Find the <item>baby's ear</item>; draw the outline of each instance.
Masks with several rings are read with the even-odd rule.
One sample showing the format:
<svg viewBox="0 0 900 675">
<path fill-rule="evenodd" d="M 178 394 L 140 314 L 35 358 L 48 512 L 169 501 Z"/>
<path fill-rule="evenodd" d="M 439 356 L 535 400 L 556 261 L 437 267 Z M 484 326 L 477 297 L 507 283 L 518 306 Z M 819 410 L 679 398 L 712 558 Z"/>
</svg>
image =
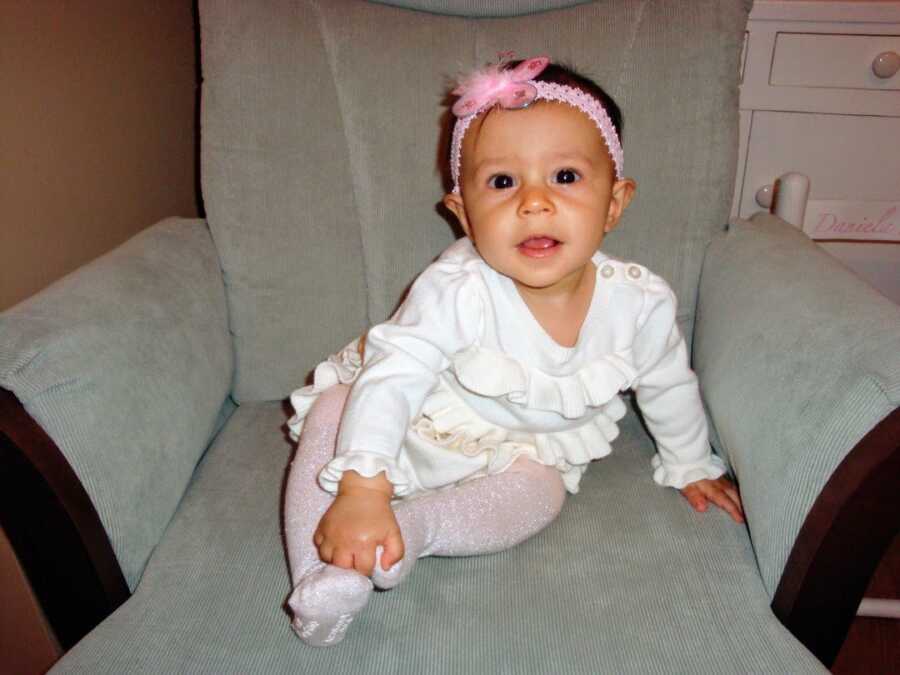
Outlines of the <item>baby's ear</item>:
<svg viewBox="0 0 900 675">
<path fill-rule="evenodd" d="M 471 233 L 462 196 L 460 194 L 451 192 L 446 194 L 443 199 L 443 203 L 448 209 L 454 213 L 467 236 L 471 237 Z"/>
<path fill-rule="evenodd" d="M 630 203 L 637 188 L 636 181 L 630 178 L 623 178 L 614 182 L 612 189 L 607 220 L 604 229 L 605 232 L 609 232 L 616 227 L 624 211 Z"/>
</svg>

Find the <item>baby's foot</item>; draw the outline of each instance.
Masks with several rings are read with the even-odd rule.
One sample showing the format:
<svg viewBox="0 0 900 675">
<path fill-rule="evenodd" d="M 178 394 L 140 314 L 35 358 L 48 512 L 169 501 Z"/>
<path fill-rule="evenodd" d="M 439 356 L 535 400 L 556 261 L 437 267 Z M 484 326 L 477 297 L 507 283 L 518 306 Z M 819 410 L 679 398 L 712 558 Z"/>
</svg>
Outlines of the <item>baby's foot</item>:
<svg viewBox="0 0 900 675">
<path fill-rule="evenodd" d="M 366 604 L 372 591 L 372 582 L 366 577 L 353 570 L 327 565 L 320 570 L 309 573 L 299 583 L 287 602 L 294 614 L 292 628 L 304 642 L 312 646 L 331 646 L 342 640 L 349 625 Z"/>
<path fill-rule="evenodd" d="M 416 558 L 412 556 L 409 550 L 404 558 L 397 562 L 387 570 L 383 570 L 381 566 L 381 557 L 384 550 L 380 547 L 376 547 L 376 563 L 372 577 L 372 581 L 376 587 L 386 590 L 393 588 L 404 580 L 416 562 Z"/>
</svg>

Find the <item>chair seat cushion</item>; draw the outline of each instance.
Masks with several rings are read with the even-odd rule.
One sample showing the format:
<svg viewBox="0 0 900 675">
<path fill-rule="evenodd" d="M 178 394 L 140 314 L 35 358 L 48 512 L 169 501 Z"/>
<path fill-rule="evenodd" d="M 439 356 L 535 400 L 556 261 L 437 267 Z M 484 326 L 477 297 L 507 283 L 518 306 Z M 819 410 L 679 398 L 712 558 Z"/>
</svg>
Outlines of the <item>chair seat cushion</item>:
<svg viewBox="0 0 900 675">
<path fill-rule="evenodd" d="M 578 495 L 569 497 L 558 520 L 542 533 L 512 550 L 489 556 L 423 559 L 407 581 L 395 590 L 375 593 L 340 645 L 325 649 L 307 647 L 292 634 L 284 605 L 290 586 L 280 524 L 283 485 L 292 449 L 286 435 L 286 412 L 280 403 L 245 403 L 236 411 L 205 456 L 176 515 L 151 558 L 134 596 L 64 657 L 53 672 L 366 673 L 643 673 L 652 672 L 743 673 L 828 672 L 772 615 L 746 530 L 718 510 L 696 514 L 676 491 L 655 486 L 650 475 L 652 445 L 633 413 L 625 418 L 612 455 L 590 466 Z"/>
</svg>

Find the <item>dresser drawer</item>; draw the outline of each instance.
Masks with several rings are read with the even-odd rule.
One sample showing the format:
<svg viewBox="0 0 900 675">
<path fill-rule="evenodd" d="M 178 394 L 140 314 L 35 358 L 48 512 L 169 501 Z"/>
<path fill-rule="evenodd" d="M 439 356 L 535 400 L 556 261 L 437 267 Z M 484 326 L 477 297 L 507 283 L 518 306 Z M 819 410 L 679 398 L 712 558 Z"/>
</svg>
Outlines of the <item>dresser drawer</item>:
<svg viewBox="0 0 900 675">
<path fill-rule="evenodd" d="M 900 72 L 888 78 L 880 78 L 873 72 L 872 65 L 878 55 L 885 52 L 894 52 L 900 54 L 900 35 L 862 35 L 810 34 L 782 32 L 777 34 L 769 83 L 774 86 L 788 86 L 859 89 L 900 89 Z"/>
<path fill-rule="evenodd" d="M 739 208 L 740 215 L 745 218 L 762 209 L 755 201 L 756 191 L 787 172 L 796 171 L 810 177 L 810 193 L 803 229 L 812 236 L 827 236 L 829 225 L 836 224 L 834 239 L 850 239 L 858 236 L 856 230 L 871 231 L 871 224 L 889 225 L 891 241 L 822 241 L 821 246 L 900 305 L 900 244 L 894 236 L 900 223 L 900 117 L 842 115 L 764 111 L 752 111 L 749 123 L 749 140 Z M 850 222 L 847 227 L 837 221 Z M 863 226 L 854 228 L 852 222 Z"/>
<path fill-rule="evenodd" d="M 899 202 L 900 196 L 900 117 L 863 116 L 765 111 L 753 111 L 750 123 L 750 134 L 739 215 L 746 217 L 761 208 L 754 199 L 757 190 L 787 172 L 794 171 L 807 175 L 811 181 L 809 200 L 844 200 L 862 202 Z"/>
</svg>

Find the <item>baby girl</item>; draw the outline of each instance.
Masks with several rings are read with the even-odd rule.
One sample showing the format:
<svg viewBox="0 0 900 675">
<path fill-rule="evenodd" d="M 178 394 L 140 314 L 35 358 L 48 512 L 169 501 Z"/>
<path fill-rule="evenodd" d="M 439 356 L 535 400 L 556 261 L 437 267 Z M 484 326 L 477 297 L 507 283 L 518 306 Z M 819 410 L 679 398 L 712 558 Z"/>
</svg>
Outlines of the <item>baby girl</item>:
<svg viewBox="0 0 900 675">
<path fill-rule="evenodd" d="M 618 394 L 632 388 L 658 449 L 652 461 L 654 481 L 680 490 L 695 509 L 703 512 L 711 501 L 741 523 L 743 515 L 737 490 L 726 477 L 723 462 L 711 453 L 699 391 L 676 320 L 676 299 L 665 281 L 639 264 L 619 261 L 599 252 L 604 236 L 616 226 L 635 191 L 636 182 L 624 176 L 619 108 L 596 83 L 542 57 L 490 66 L 469 76 L 457 87 L 450 160 L 454 188 L 443 200 L 468 235 L 451 246 L 417 278 L 404 302 L 388 321 L 369 329 L 364 346 L 357 340 L 316 368 L 313 384 L 292 394 L 291 434 L 300 441 L 286 487 L 285 528 L 293 588 L 289 601 L 296 633 L 311 646 L 339 643 L 375 587 L 392 588 L 402 581 L 422 555 L 464 556 L 501 551 L 524 541 L 551 523 L 560 511 L 566 491 L 576 493 L 589 462 L 608 455 L 627 407 Z"/>
</svg>

